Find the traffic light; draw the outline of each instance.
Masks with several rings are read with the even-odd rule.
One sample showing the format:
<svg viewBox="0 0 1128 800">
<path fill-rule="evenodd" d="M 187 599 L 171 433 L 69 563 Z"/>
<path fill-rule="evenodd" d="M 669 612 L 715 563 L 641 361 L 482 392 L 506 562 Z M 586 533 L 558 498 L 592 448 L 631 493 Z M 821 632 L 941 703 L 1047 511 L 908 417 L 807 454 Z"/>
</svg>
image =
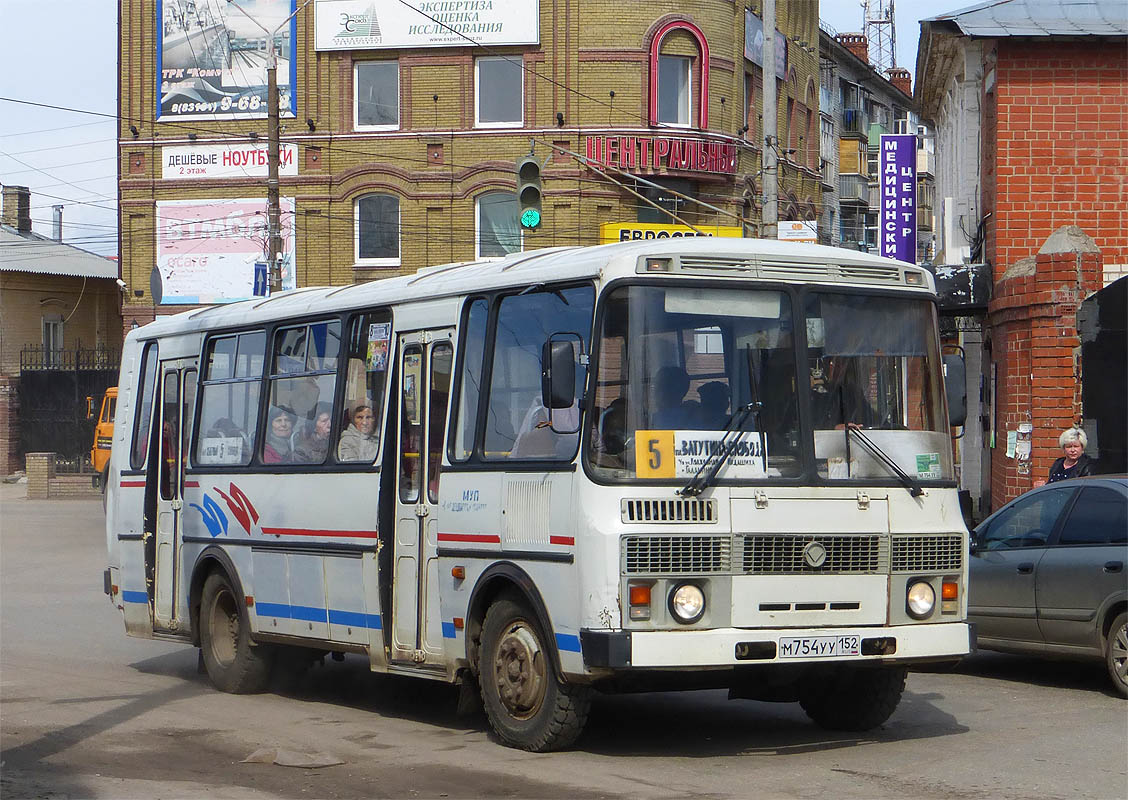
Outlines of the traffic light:
<svg viewBox="0 0 1128 800">
<path fill-rule="evenodd" d="M 536 157 L 531 154 L 519 159 L 516 163 L 517 179 L 517 192 L 519 208 L 519 218 L 520 226 L 524 229 L 533 230 L 540 226 L 541 218 L 542 192 L 541 179 L 541 166 Z"/>
</svg>

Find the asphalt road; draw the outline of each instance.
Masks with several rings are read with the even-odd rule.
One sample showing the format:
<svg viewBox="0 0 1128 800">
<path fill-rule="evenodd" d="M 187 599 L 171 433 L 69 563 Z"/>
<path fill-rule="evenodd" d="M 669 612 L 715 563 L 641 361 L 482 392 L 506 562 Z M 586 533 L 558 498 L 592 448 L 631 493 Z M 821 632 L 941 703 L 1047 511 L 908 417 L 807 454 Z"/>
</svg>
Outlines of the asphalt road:
<svg viewBox="0 0 1128 800">
<path fill-rule="evenodd" d="M 89 500 L 27 501 L 22 486 L 0 486 L 0 795 L 6 798 L 127 798 L 594 797 L 969 798 L 1128 798 L 1128 704 L 1113 695 L 1101 665 L 1057 663 L 982 652 L 951 673 L 912 673 L 901 706 L 885 726 L 862 736 L 831 734 L 811 724 L 797 706 L 728 700 L 722 691 L 597 697 L 586 732 L 571 752 L 532 755 L 502 747 L 490 737 L 483 717 L 455 715 L 455 690 L 432 683 L 371 674 L 360 657 L 316 668 L 300 684 L 271 694 L 240 696 L 219 694 L 198 671 L 193 647 L 126 638 L 120 616 L 101 592 L 105 553 L 101 503 Z M 306 756 L 323 752 L 345 763 L 310 769 L 243 761 L 261 747 Z"/>
</svg>

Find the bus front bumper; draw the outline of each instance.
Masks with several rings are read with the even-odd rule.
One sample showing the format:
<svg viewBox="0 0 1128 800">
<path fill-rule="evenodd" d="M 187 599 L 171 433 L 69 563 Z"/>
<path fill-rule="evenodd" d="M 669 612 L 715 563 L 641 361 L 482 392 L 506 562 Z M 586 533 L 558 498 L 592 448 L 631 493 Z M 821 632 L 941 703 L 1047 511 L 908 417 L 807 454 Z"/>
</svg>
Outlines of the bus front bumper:
<svg viewBox="0 0 1128 800">
<path fill-rule="evenodd" d="M 587 667 L 680 669 L 765 664 L 880 661 L 884 663 L 907 663 L 957 659 L 974 651 L 974 633 L 970 625 L 962 622 L 877 627 L 786 629 L 726 629 L 666 631 L 614 631 L 582 630 L 580 638 L 584 661 Z"/>
</svg>

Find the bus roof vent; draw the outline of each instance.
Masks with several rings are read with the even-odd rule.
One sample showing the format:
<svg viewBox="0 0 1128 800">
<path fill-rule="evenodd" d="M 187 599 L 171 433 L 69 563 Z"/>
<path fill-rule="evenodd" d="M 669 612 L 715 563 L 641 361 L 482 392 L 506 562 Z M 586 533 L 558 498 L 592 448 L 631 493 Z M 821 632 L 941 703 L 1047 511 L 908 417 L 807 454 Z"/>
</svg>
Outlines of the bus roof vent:
<svg viewBox="0 0 1128 800">
<path fill-rule="evenodd" d="M 663 523 L 667 524 L 702 523 L 717 523 L 716 499 L 681 498 L 675 499 L 634 499 L 624 498 L 621 502 L 621 518 L 624 523 Z"/>
<path fill-rule="evenodd" d="M 898 284 L 902 282 L 901 269 L 894 265 L 843 265 L 838 268 L 840 276 L 845 279 L 869 282 Z"/>
<path fill-rule="evenodd" d="M 760 276 L 768 278 L 808 280 L 830 277 L 830 269 L 826 264 L 808 262 L 771 259 L 765 259 L 761 261 Z"/>
<path fill-rule="evenodd" d="M 732 257 L 683 256 L 679 259 L 681 271 L 746 271 L 753 270 L 755 265 L 753 259 L 744 259 Z"/>
</svg>

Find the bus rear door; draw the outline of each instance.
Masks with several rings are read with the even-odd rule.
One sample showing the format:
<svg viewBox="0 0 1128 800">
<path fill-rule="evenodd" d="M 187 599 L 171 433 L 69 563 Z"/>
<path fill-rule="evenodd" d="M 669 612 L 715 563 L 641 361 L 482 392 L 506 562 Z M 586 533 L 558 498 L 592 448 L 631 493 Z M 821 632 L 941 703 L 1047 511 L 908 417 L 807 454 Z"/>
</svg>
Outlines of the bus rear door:
<svg viewBox="0 0 1128 800">
<path fill-rule="evenodd" d="M 438 486 L 448 408 L 453 358 L 453 328 L 402 334 L 399 340 L 399 383 L 399 418 L 396 463 L 397 484 L 394 547 L 392 660 L 439 667 L 443 660 L 442 622 L 440 617 L 437 539 L 439 521 Z"/>
</svg>

